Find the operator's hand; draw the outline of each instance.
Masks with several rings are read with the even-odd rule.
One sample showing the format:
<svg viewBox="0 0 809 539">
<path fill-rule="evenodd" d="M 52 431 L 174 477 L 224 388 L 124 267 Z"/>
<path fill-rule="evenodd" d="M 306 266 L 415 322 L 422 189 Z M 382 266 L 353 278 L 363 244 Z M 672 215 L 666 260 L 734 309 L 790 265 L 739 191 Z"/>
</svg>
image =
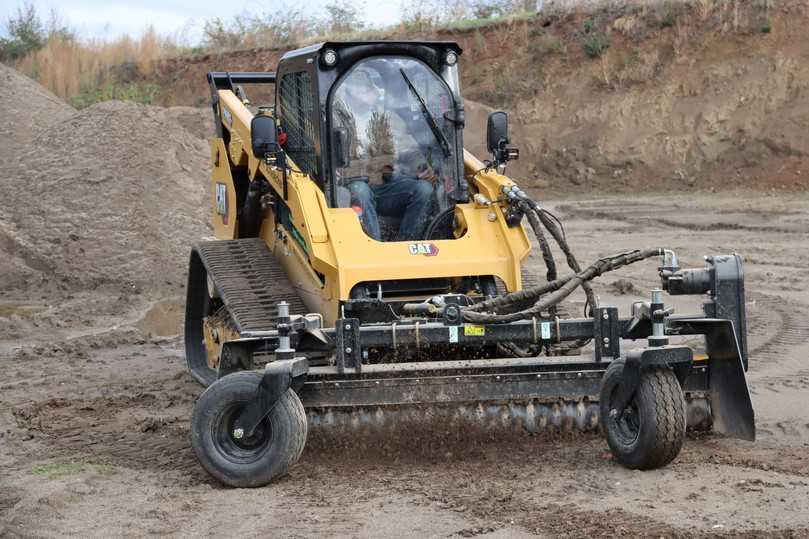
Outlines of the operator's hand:
<svg viewBox="0 0 809 539">
<path fill-rule="evenodd" d="M 438 178 L 438 176 L 432 167 L 428 164 L 424 164 L 420 169 L 418 176 L 419 179 L 427 181 L 431 183 L 435 183 Z"/>
</svg>

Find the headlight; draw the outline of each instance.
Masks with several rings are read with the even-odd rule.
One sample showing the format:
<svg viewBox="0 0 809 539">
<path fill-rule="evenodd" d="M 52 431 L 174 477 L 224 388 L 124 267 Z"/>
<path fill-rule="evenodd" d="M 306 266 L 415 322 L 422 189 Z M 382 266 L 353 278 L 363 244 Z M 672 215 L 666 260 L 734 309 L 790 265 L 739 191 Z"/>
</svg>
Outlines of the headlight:
<svg viewBox="0 0 809 539">
<path fill-rule="evenodd" d="M 450 66 L 452 66 L 456 64 L 458 60 L 458 58 L 457 54 L 453 51 L 448 51 L 446 54 L 445 59 L 445 63 Z"/>
<path fill-rule="evenodd" d="M 333 49 L 328 49 L 324 51 L 322 58 L 324 63 L 324 64 L 330 67 L 335 66 L 338 60 L 338 55 Z"/>
</svg>

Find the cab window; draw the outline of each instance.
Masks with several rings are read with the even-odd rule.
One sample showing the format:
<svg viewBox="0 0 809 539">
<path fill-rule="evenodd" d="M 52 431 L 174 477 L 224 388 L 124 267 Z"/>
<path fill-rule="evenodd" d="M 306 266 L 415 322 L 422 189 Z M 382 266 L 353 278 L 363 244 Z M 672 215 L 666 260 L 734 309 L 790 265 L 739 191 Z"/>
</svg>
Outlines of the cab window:
<svg viewBox="0 0 809 539">
<path fill-rule="evenodd" d="M 449 120 L 454 104 L 452 94 L 443 80 L 422 61 L 406 57 L 373 57 L 358 62 L 337 82 L 330 101 L 330 140 L 337 206 L 354 208 L 367 235 L 380 241 L 425 239 L 429 226 L 439 214 L 450 206 L 449 194 L 455 191 L 458 184 L 455 146 L 455 125 Z"/>
</svg>

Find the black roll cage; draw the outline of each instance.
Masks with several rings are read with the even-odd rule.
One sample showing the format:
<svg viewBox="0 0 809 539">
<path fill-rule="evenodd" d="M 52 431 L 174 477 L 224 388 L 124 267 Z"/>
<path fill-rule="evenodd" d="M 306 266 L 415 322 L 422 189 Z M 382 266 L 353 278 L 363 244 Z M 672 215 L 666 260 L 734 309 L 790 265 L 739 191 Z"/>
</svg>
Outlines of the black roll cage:
<svg viewBox="0 0 809 539">
<path fill-rule="evenodd" d="M 317 99 L 317 112 L 312 119 L 317 137 L 313 142 L 316 166 L 313 177 L 333 206 L 336 200 L 336 189 L 332 167 L 330 134 L 331 122 L 330 105 L 331 95 L 336 84 L 359 61 L 376 56 L 391 56 L 410 57 L 420 61 L 435 72 L 446 86 L 452 98 L 456 113 L 455 160 L 457 169 L 458 191 L 462 197 L 465 192 L 463 161 L 463 103 L 458 91 L 447 82 L 443 70 L 446 66 L 444 60 L 448 52 L 453 52 L 459 57 L 463 51 L 456 42 L 442 41 L 358 41 L 354 42 L 324 42 L 287 52 L 281 58 L 276 72 L 208 72 L 208 80 L 211 91 L 211 100 L 217 136 L 222 137 L 224 132 L 219 111 L 218 90 L 227 89 L 235 92 L 235 84 L 276 84 L 275 110 L 277 119 L 281 119 L 279 84 L 285 74 L 309 71 L 313 87 L 309 89 Z M 329 67 L 322 59 L 325 50 L 333 50 L 337 55 L 337 63 Z"/>
</svg>

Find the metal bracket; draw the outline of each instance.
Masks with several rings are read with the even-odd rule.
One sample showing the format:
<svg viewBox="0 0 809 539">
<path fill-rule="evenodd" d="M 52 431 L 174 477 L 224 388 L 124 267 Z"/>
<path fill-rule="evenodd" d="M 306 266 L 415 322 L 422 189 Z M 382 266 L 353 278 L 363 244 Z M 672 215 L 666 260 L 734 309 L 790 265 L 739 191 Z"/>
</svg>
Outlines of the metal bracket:
<svg viewBox="0 0 809 539">
<path fill-rule="evenodd" d="M 253 348 L 250 346 L 244 346 L 238 341 L 229 341 L 224 344 L 221 351 L 217 374 L 217 378 L 221 378 L 229 374 L 245 370 L 249 370 L 253 368 Z"/>
<path fill-rule="evenodd" d="M 673 369 L 682 388 L 693 361 L 693 351 L 687 346 L 663 346 L 632 350 L 627 353 L 620 383 L 617 389 L 617 394 L 614 408 L 620 416 L 629 404 L 635 393 L 639 384 L 642 371 L 651 367 L 666 366 Z"/>
<path fill-rule="evenodd" d="M 686 330 L 686 334 L 705 334 L 706 350 L 708 354 L 708 370 L 711 405 L 715 432 L 750 441 L 755 441 L 755 416 L 745 375 L 743 356 L 734 323 L 729 320 L 707 319 L 677 319 L 674 323 L 676 328 Z"/>
<path fill-rule="evenodd" d="M 252 436 L 255 429 L 271 411 L 289 387 L 301 387 L 308 371 L 308 359 L 300 357 L 295 359 L 274 361 L 267 364 L 261 382 L 258 387 L 255 398 L 249 402 L 234 423 L 234 433 L 238 432 L 247 437 Z"/>
<path fill-rule="evenodd" d="M 596 309 L 594 317 L 594 346 L 595 360 L 600 362 L 603 358 L 607 357 L 616 359 L 620 357 L 620 342 L 621 328 L 617 307 L 600 307 Z"/>
<path fill-rule="evenodd" d="M 343 318 L 337 320 L 335 325 L 336 347 L 336 363 L 339 373 L 344 373 L 346 366 L 355 368 L 357 373 L 361 371 L 360 320 L 355 318 Z"/>
<path fill-rule="evenodd" d="M 708 258 L 709 262 L 713 264 L 714 270 L 714 278 L 712 290 L 714 300 L 713 305 L 706 305 L 706 316 L 731 320 L 733 324 L 741 358 L 745 372 L 748 368 L 748 355 L 745 304 L 744 275 L 741 257 L 737 254 L 727 256 L 713 256 Z"/>
<path fill-rule="evenodd" d="M 704 311 L 707 318 L 732 320 L 741 359 L 746 371 L 748 366 L 748 352 L 746 330 L 744 275 L 741 255 L 733 255 L 719 255 L 704 257 L 708 265 L 704 268 L 684 269 L 673 272 L 661 272 L 664 287 L 673 295 L 699 294 L 708 293 L 711 299 L 704 304 Z"/>
</svg>

